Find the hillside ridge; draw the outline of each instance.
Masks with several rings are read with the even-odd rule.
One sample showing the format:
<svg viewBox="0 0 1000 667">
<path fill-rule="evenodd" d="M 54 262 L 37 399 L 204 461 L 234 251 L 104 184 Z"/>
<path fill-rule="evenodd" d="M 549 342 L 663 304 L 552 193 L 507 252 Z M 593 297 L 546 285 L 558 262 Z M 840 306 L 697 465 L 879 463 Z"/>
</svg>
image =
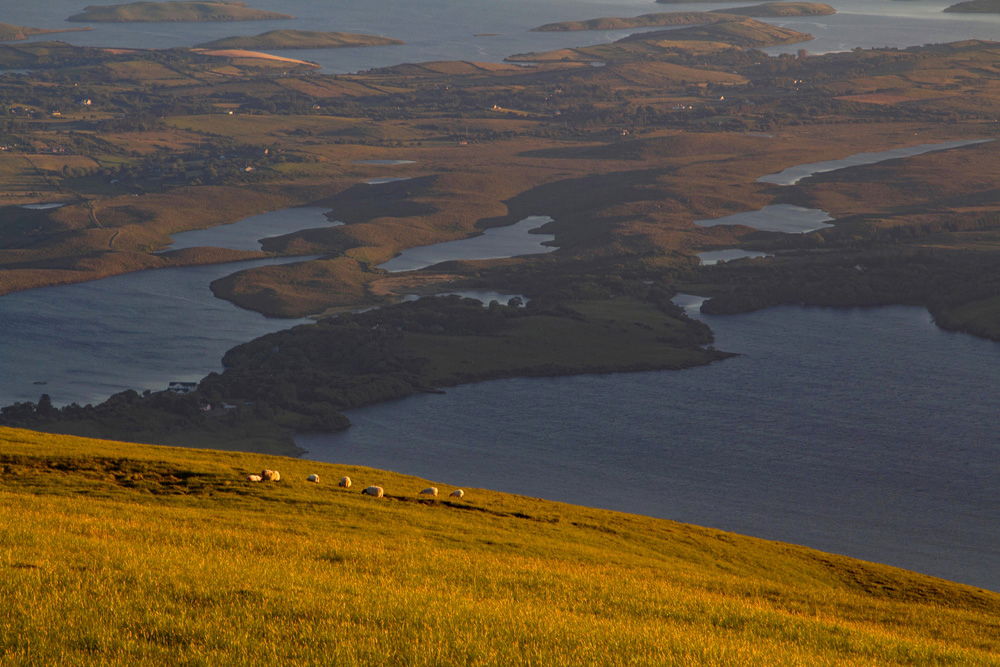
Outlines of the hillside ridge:
<svg viewBox="0 0 1000 667">
<path fill-rule="evenodd" d="M 238 664 L 270 655 L 289 661 L 355 663 L 380 656 L 408 664 L 495 664 L 516 661 L 742 664 L 753 662 L 868 664 L 943 662 L 990 665 L 1000 645 L 995 631 L 1000 595 L 903 570 L 791 545 L 663 520 L 466 487 L 464 499 L 435 499 L 418 493 L 432 482 L 392 472 L 261 455 L 128 444 L 0 428 L 4 540 L 0 560 L 9 570 L 0 588 L 12 611 L 0 625 L 0 655 L 6 661 L 153 664 L 161 660 Z M 248 483 L 245 476 L 264 467 L 281 471 L 280 482 Z M 385 498 L 364 497 L 359 491 L 370 483 L 385 487 Z M 344 474 L 354 480 L 350 490 L 336 486 Z M 434 483 L 443 498 L 455 486 Z"/>
</svg>

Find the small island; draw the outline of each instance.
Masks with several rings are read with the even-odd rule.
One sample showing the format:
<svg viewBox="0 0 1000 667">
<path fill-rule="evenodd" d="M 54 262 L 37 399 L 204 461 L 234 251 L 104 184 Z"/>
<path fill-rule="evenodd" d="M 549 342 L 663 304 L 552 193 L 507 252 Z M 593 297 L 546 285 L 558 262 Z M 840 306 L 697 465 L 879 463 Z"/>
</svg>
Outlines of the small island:
<svg viewBox="0 0 1000 667">
<path fill-rule="evenodd" d="M 274 30 L 254 36 L 237 36 L 220 39 L 198 45 L 198 48 L 227 49 L 270 49 L 274 50 L 287 49 L 313 49 L 393 45 L 404 44 L 399 40 L 380 36 L 354 33 L 292 30 Z"/>
<path fill-rule="evenodd" d="M 832 6 L 822 3 L 800 2 L 771 2 L 747 7 L 713 10 L 722 13 L 754 17 L 765 17 L 814 16 L 834 15 L 836 11 Z"/>
<path fill-rule="evenodd" d="M 718 13 L 696 12 L 667 12 L 646 14 L 634 17 L 604 17 L 586 20 L 557 22 L 546 24 L 533 28 L 532 32 L 557 32 L 599 30 L 612 30 L 647 27 L 658 27 L 702 25 L 720 22 L 732 18 Z"/>
<path fill-rule="evenodd" d="M 1000 13 L 1000 0 L 970 0 L 947 7 L 943 12 L 960 13 Z"/>
<path fill-rule="evenodd" d="M 21 41 L 27 39 L 32 36 L 57 33 L 87 31 L 92 29 L 90 28 L 44 29 L 0 23 L 0 42 L 13 41 Z"/>
<path fill-rule="evenodd" d="M 67 21 L 78 22 L 213 22 L 292 19 L 291 15 L 249 8 L 243 2 L 229 1 L 200 1 L 177 0 L 165 2 L 137 2 L 114 5 L 94 5 L 86 7 L 84 12 L 69 17 Z"/>
<path fill-rule="evenodd" d="M 710 11 L 667 12 L 646 14 L 633 17 L 606 17 L 577 21 L 566 21 L 547 24 L 531 29 L 536 32 L 551 32 L 624 29 L 650 27 L 663 27 L 709 25 L 751 17 L 815 16 L 836 14 L 836 10 L 829 5 L 820 3 L 776 2 L 745 7 Z"/>
</svg>

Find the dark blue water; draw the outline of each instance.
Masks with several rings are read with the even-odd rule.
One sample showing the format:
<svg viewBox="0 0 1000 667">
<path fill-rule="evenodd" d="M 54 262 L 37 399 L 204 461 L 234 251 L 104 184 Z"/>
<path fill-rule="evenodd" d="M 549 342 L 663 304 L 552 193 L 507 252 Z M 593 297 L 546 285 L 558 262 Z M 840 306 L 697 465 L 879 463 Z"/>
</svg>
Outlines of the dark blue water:
<svg viewBox="0 0 1000 667">
<path fill-rule="evenodd" d="M 221 370 L 221 359 L 225 351 L 247 340 L 295 325 L 305 320 L 272 320 L 214 297 L 208 285 L 214 280 L 243 269 L 302 260 L 306 258 L 275 258 L 243 262 L 145 271 L 78 284 L 41 288 L 0 296 L 0 406 L 23 400 L 37 400 L 41 393 L 48 393 L 56 404 L 99 402 L 121 390 L 164 390 L 169 381 L 198 381 L 210 372 Z"/>
<path fill-rule="evenodd" d="M 1000 590 L 1000 508 L 995 490 L 1000 477 L 1000 436 L 996 429 L 1000 344 L 936 329 L 925 310 L 916 308 L 840 309 L 784 307 L 738 316 L 703 316 L 717 334 L 717 346 L 743 355 L 705 367 L 682 371 L 494 381 L 449 389 L 447 395 L 423 395 L 349 412 L 354 426 L 345 433 L 298 437 L 309 458 L 398 470 L 432 479 L 668 518 L 807 545 Z"/>
</svg>

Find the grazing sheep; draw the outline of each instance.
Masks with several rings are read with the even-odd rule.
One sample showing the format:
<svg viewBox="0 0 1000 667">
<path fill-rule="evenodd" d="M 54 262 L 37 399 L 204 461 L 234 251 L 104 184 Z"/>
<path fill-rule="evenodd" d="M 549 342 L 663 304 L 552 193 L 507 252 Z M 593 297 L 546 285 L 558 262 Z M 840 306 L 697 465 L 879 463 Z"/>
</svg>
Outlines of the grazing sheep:
<svg viewBox="0 0 1000 667">
<path fill-rule="evenodd" d="M 438 496 L 438 489 L 435 487 L 429 487 L 424 489 L 419 492 L 422 495 Z"/>
<path fill-rule="evenodd" d="M 350 477 L 344 476 L 339 480 L 338 486 L 345 488 L 350 488 L 352 484 L 352 481 Z"/>
<path fill-rule="evenodd" d="M 464 490 L 460 489 L 457 489 L 450 493 L 450 497 L 463 498 L 464 496 Z"/>
<path fill-rule="evenodd" d="M 250 474 L 248 475 L 247 476 L 247 481 L 250 482 L 261 482 L 262 480 L 262 476 L 260 475 L 254 474 Z"/>
<path fill-rule="evenodd" d="M 312 474 L 308 476 L 306 481 L 317 483 L 319 482 L 319 476 L 316 474 Z"/>
<path fill-rule="evenodd" d="M 280 481 L 280 474 L 277 470 L 264 469 L 260 476 L 263 481 Z"/>
<path fill-rule="evenodd" d="M 384 493 L 384 489 L 379 486 L 369 486 L 362 491 L 362 494 L 373 496 L 377 498 L 383 497 Z"/>
</svg>

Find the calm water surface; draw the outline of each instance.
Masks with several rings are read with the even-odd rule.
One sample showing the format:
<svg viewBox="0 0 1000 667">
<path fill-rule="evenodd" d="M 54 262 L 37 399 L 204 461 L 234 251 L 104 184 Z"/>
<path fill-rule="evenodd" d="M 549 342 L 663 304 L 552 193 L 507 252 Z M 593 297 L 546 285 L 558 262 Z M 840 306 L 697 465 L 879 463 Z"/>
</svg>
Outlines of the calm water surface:
<svg viewBox="0 0 1000 667">
<path fill-rule="evenodd" d="M 331 222 L 325 215 L 330 209 L 323 207 L 295 207 L 251 216 L 230 224 L 175 234 L 172 244 L 164 250 L 174 250 L 193 247 L 206 246 L 240 250 L 261 251 L 261 240 L 300 231 L 304 229 L 325 227 L 344 224 L 340 222 Z"/>
<path fill-rule="evenodd" d="M 885 161 L 904 158 L 966 146 L 987 143 L 993 140 L 960 140 L 923 144 L 875 152 L 866 152 L 854 154 L 841 159 L 792 166 L 780 172 L 763 176 L 757 182 L 771 183 L 779 185 L 793 185 L 810 176 L 852 167 L 874 164 Z"/>
<path fill-rule="evenodd" d="M 542 244 L 551 243 L 556 237 L 550 234 L 532 233 L 538 228 L 553 220 L 545 216 L 530 216 L 512 225 L 490 228 L 477 236 L 435 244 L 410 248 L 405 250 L 394 258 L 378 267 L 393 272 L 421 269 L 441 262 L 453 260 L 493 259 L 551 252 L 557 247 Z"/>
<path fill-rule="evenodd" d="M 122 389 L 163 390 L 169 381 L 196 381 L 213 371 L 221 371 L 221 356 L 232 347 L 256 337 L 292 326 L 305 320 L 269 319 L 214 297 L 208 285 L 216 279 L 244 269 L 304 260 L 300 258 L 276 258 L 224 264 L 143 271 L 79 284 L 34 289 L 0 296 L 0 405 L 35 399 L 47 392 L 56 404 L 99 402 Z"/>
<path fill-rule="evenodd" d="M 341 434 L 300 436 L 297 441 L 313 459 L 397 470 L 438 480 L 668 518 L 792 542 L 921 571 L 1000 590 L 1000 507 L 996 500 L 996 483 L 1000 476 L 1000 435 L 995 428 L 1000 344 L 939 330 L 919 308 L 839 309 L 783 307 L 745 315 L 702 317 L 717 333 L 717 346 L 743 356 L 685 371 L 503 380 L 451 388 L 446 395 L 421 395 L 348 413 L 355 426 Z"/>
<path fill-rule="evenodd" d="M 740 259 L 751 258 L 772 257 L 768 253 L 757 251 L 751 251 L 733 248 L 731 249 L 715 250 L 698 253 L 697 256 L 703 265 L 714 265 L 723 262 Z"/>
<path fill-rule="evenodd" d="M 819 209 L 811 209 L 789 204 L 777 204 L 767 206 L 761 209 L 708 220 L 697 220 L 694 224 L 703 227 L 711 227 L 723 225 L 741 225 L 764 231 L 788 233 L 805 233 L 832 226 L 826 222 L 833 219 L 827 212 Z"/>
</svg>

